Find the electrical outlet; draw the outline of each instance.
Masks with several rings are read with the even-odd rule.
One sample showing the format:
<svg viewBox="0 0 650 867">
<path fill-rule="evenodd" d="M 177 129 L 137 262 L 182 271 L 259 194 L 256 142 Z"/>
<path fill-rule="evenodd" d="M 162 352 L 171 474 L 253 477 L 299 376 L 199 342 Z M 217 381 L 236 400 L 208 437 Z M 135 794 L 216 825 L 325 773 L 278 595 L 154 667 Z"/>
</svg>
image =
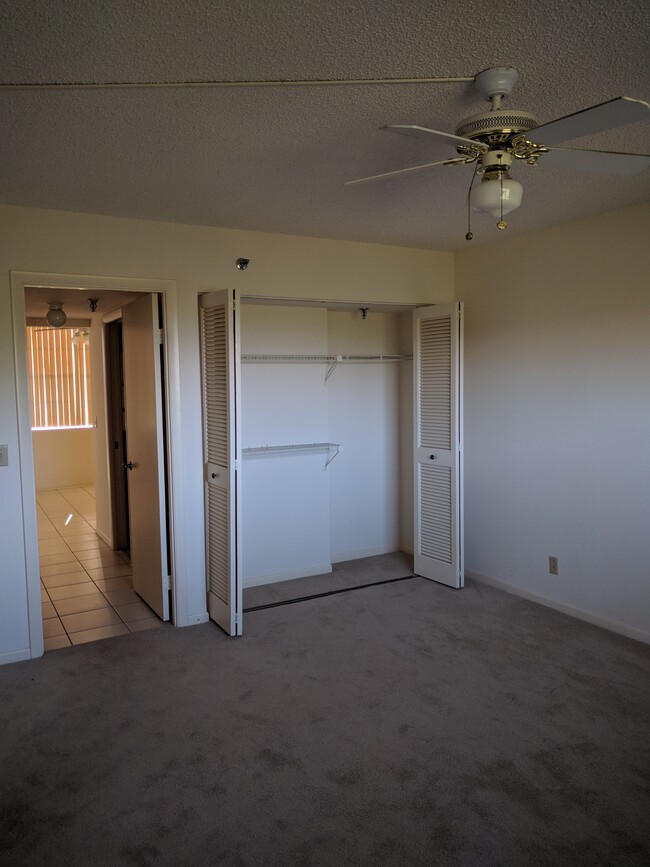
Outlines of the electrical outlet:
<svg viewBox="0 0 650 867">
<path fill-rule="evenodd" d="M 0 446 L 0 466 L 8 466 L 8 445 L 4 444 Z"/>
<path fill-rule="evenodd" d="M 549 573 L 554 575 L 558 575 L 558 558 L 554 556 L 549 556 Z"/>
</svg>

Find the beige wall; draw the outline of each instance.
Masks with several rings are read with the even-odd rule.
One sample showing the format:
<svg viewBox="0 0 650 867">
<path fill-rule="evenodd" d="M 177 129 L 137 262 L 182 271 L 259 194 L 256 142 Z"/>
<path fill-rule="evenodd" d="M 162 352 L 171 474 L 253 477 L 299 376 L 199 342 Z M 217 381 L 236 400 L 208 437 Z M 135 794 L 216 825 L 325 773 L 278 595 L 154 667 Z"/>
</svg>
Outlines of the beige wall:
<svg viewBox="0 0 650 867">
<path fill-rule="evenodd" d="M 650 302 L 650 206 L 636 206 L 457 254 L 455 264 L 456 297 L 465 302 L 465 513 L 467 569 L 568 610 L 650 640 Z M 559 576 L 548 574 L 548 555 L 559 557 Z"/>
<path fill-rule="evenodd" d="M 92 484 L 94 480 L 94 452 L 93 447 L 94 429 L 90 428 L 33 431 L 32 435 L 36 489 L 39 490 Z"/>
<path fill-rule="evenodd" d="M 179 367 L 181 386 L 181 442 L 177 442 L 184 486 L 182 507 L 186 516 L 186 537 L 177 539 L 176 550 L 192 583 L 187 588 L 186 608 L 191 619 L 205 611 L 202 526 L 202 478 L 197 293 L 225 287 L 236 287 L 246 294 L 301 298 L 422 303 L 451 300 L 453 296 L 453 255 L 401 248 L 115 218 L 43 210 L 0 206 L 0 306 L 5 312 L 0 319 L 0 442 L 9 444 L 10 466 L 0 469 L 0 545 L 5 552 L 0 579 L 0 662 L 26 657 L 30 646 L 25 587 L 26 562 L 22 544 L 15 543 L 23 538 L 23 506 L 30 514 L 34 505 L 21 502 L 21 476 L 18 449 L 18 423 L 9 276 L 10 270 L 79 275 L 102 275 L 173 280 L 177 283 Z M 241 256 L 251 259 L 248 271 L 237 271 L 234 261 Z"/>
</svg>

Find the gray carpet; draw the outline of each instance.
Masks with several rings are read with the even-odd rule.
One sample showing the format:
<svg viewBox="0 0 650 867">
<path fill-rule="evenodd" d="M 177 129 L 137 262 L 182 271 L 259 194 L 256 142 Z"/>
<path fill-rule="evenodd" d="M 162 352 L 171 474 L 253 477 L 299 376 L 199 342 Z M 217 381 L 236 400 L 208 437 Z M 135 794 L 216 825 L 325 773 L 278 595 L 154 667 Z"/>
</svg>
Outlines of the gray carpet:
<svg viewBox="0 0 650 867">
<path fill-rule="evenodd" d="M 335 563 L 330 573 L 253 587 L 243 589 L 243 603 L 245 609 L 265 605 L 271 605 L 321 593 L 345 590 L 369 583 L 378 583 L 411 575 L 413 570 L 413 556 L 398 551 L 388 554 Z"/>
<path fill-rule="evenodd" d="M 245 638 L 228 639 L 212 624 L 180 630 L 156 630 L 51 652 L 41 659 L 0 668 L 0 864 L 6 865 L 509 865 L 647 865 L 650 861 L 648 775 L 650 648 L 481 585 L 454 592 L 420 578 L 247 614 Z"/>
</svg>

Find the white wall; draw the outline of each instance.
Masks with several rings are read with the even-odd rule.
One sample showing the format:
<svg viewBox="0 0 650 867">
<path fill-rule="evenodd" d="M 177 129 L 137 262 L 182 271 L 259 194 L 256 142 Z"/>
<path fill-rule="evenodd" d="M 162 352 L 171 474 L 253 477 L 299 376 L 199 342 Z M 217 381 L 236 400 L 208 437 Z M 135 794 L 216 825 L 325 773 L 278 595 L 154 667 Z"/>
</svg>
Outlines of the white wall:
<svg viewBox="0 0 650 867">
<path fill-rule="evenodd" d="M 185 515 L 184 536 L 177 548 L 182 551 L 184 574 L 191 577 L 185 590 L 188 623 L 205 613 L 205 594 L 202 527 L 202 501 L 201 414 L 197 314 L 197 293 L 230 286 L 243 290 L 244 294 L 300 298 L 360 300 L 413 303 L 429 303 L 451 300 L 453 293 L 453 255 L 421 250 L 115 218 L 56 211 L 0 206 L 0 300 L 6 312 L 12 308 L 9 275 L 11 270 L 77 275 L 119 275 L 123 277 L 176 280 L 178 296 L 179 373 L 182 387 L 180 460 L 184 487 L 182 506 Z M 16 540 L 24 537 L 23 510 L 35 520 L 34 502 L 22 502 L 12 318 L 7 314 L 0 319 L 0 442 L 9 446 L 9 467 L 0 468 L 0 546 L 4 552 L 0 576 L 0 662 L 28 657 L 30 652 L 26 589 L 26 551 Z M 240 255 L 252 259 L 249 269 L 237 271 L 234 263 Z M 36 541 L 29 536 L 26 540 L 29 557 Z M 31 455 L 21 455 L 22 461 L 31 462 Z"/>
<path fill-rule="evenodd" d="M 465 514 L 467 570 L 516 588 L 519 592 L 635 636 L 650 639 L 650 287 L 650 206 L 640 205 L 460 253 L 455 257 L 456 298 L 465 301 Z M 559 576 L 548 574 L 548 555 L 559 557 Z"/>
<path fill-rule="evenodd" d="M 32 435 L 36 489 L 40 490 L 94 484 L 94 446 L 95 430 L 91 428 L 75 428 L 73 429 L 47 430 L 32 431 Z"/>
<path fill-rule="evenodd" d="M 330 547 L 329 474 L 324 469 L 326 454 L 322 452 L 243 455 L 242 466 L 242 553 L 244 587 L 331 571 Z M 324 370 L 321 364 L 267 363 L 243 363 L 242 369 L 241 403 L 242 407 L 242 448 L 328 442 L 328 390 L 324 383 Z M 241 305 L 242 354 L 327 354 L 327 310 L 302 307 Z"/>
<path fill-rule="evenodd" d="M 330 441 L 342 444 L 341 452 L 330 465 L 331 539 L 332 561 L 337 562 L 399 550 L 400 482 L 399 440 L 400 390 L 399 363 L 375 363 L 365 364 L 350 363 L 337 366 L 328 380 Z M 400 354 L 400 315 L 370 311 L 363 321 L 358 311 L 330 311 L 328 315 L 329 354 Z"/>
</svg>

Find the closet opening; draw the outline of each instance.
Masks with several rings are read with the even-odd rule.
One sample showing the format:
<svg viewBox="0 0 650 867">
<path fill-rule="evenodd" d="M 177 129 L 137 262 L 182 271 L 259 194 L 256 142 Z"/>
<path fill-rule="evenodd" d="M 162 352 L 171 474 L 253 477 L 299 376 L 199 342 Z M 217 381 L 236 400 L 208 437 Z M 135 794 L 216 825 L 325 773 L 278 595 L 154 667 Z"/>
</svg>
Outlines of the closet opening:
<svg viewBox="0 0 650 867">
<path fill-rule="evenodd" d="M 461 430 L 460 362 L 462 347 L 461 304 L 406 306 L 240 297 L 231 289 L 199 296 L 204 424 L 204 464 L 208 606 L 210 615 L 229 635 L 241 635 L 243 611 L 392 580 L 405 580 L 415 574 L 456 587 L 462 586 Z"/>
</svg>

